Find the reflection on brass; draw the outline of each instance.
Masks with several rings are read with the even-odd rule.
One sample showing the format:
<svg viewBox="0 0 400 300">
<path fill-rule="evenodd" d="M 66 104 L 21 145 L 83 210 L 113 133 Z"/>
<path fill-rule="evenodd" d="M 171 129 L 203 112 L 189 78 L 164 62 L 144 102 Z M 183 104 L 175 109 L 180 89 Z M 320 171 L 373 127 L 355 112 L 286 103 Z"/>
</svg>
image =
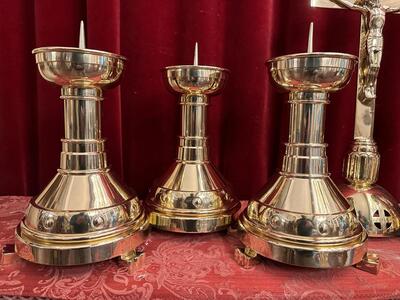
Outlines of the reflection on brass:
<svg viewBox="0 0 400 300">
<path fill-rule="evenodd" d="M 15 253 L 15 245 L 13 244 L 3 244 L 5 245 L 0 245 L 0 265 L 9 265 L 13 263 L 17 260 L 18 256 Z"/>
<path fill-rule="evenodd" d="M 181 132 L 179 139 L 179 146 L 177 158 L 175 162 L 151 192 L 146 204 L 150 212 L 150 222 L 154 227 L 168 231 L 192 233 L 204 233 L 222 230 L 228 227 L 232 219 L 232 215 L 240 208 L 240 203 L 234 199 L 222 177 L 208 159 L 206 128 L 206 110 L 208 103 L 208 96 L 217 92 L 221 89 L 227 77 L 227 70 L 222 68 L 196 65 L 167 66 L 164 71 L 168 84 L 174 91 L 182 94 L 180 99 L 182 119 Z"/>
<path fill-rule="evenodd" d="M 44 79 L 62 86 L 61 95 L 64 105 L 65 136 L 62 140 L 62 149 L 59 169 L 56 175 L 40 195 L 32 199 L 24 217 L 16 231 L 16 251 L 22 258 L 36 263 L 50 265 L 78 265 L 101 261 L 126 254 L 143 242 L 145 238 L 144 230 L 147 226 L 146 216 L 138 198 L 124 187 L 111 175 L 104 150 L 104 140 L 101 135 L 101 117 L 102 87 L 117 83 L 124 68 L 124 58 L 115 54 L 94 50 L 75 48 L 47 47 L 33 50 L 40 73 Z"/>
<path fill-rule="evenodd" d="M 267 62 L 274 81 L 280 86 L 289 91 L 290 114 L 289 137 L 279 178 L 257 198 L 250 201 L 248 208 L 241 216 L 239 222 L 240 238 L 244 245 L 261 255 L 280 262 L 304 267 L 321 268 L 343 267 L 358 263 L 366 252 L 366 243 L 367 235 L 357 219 L 353 208 L 346 200 L 329 177 L 324 139 L 325 108 L 329 101 L 329 93 L 341 89 L 348 83 L 358 58 L 348 54 L 315 52 L 281 56 Z"/>
<path fill-rule="evenodd" d="M 344 164 L 344 174 L 349 184 L 340 187 L 342 192 L 354 205 L 359 219 L 368 232 L 370 237 L 394 236 L 400 229 L 400 210 L 395 199 L 384 188 L 375 184 L 378 179 L 380 157 L 373 136 L 377 79 L 381 63 L 383 48 L 383 32 L 386 14 L 400 12 L 400 0 L 365 0 L 361 1 L 341 0 L 311 0 L 311 5 L 319 7 L 341 7 L 361 12 L 361 21 L 358 80 L 354 137 L 351 151 L 346 158 Z"/>
<path fill-rule="evenodd" d="M 237 263 L 237 264 L 246 269 L 248 269 L 255 265 L 259 264 L 260 262 L 257 253 L 253 250 L 249 248 L 236 248 L 234 254 L 234 258 Z"/>
<path fill-rule="evenodd" d="M 368 252 L 360 262 L 355 265 L 355 267 L 359 269 L 375 275 L 377 275 L 379 272 L 381 264 L 378 254 Z"/>
</svg>

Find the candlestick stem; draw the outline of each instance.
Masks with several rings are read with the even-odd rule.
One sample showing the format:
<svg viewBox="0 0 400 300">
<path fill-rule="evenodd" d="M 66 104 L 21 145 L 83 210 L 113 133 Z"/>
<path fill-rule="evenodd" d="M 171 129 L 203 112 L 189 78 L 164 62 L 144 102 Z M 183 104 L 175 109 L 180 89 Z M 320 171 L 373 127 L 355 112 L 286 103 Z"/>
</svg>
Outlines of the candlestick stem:
<svg viewBox="0 0 400 300">
<path fill-rule="evenodd" d="M 208 104 L 208 100 L 206 95 L 183 95 L 181 98 L 182 130 L 178 152 L 178 160 L 187 162 L 194 161 L 208 161 L 207 141 L 206 132 L 206 107 Z"/>
</svg>

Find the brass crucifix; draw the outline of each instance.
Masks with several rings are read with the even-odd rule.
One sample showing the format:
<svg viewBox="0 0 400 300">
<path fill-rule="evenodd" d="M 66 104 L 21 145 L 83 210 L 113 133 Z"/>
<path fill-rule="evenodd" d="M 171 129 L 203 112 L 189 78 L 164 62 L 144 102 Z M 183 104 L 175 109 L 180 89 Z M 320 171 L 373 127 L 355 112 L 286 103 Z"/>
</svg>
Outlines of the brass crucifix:
<svg viewBox="0 0 400 300">
<path fill-rule="evenodd" d="M 344 166 L 345 177 L 350 182 L 349 186 L 340 188 L 344 195 L 353 202 L 360 220 L 368 231 L 370 236 L 383 236 L 392 235 L 400 230 L 400 210 L 395 199 L 383 188 L 375 184 L 378 178 L 380 158 L 373 136 L 377 82 L 383 51 L 383 32 L 386 14 L 400 12 L 400 0 L 311 0 L 311 6 L 318 7 L 351 9 L 361 13 L 358 78 L 354 135 L 352 152 L 348 154 Z M 387 217 L 391 218 L 390 226 L 377 226 L 378 222 L 374 221 L 374 215 L 375 211 L 387 211 Z"/>
</svg>

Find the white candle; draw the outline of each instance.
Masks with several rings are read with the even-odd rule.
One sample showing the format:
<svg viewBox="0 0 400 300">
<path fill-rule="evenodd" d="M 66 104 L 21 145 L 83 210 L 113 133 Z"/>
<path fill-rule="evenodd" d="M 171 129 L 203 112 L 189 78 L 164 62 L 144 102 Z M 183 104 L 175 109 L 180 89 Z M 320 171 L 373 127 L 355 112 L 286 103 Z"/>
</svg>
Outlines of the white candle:
<svg viewBox="0 0 400 300">
<path fill-rule="evenodd" d="M 86 48 L 85 35 L 84 26 L 84 22 L 85 21 L 81 20 L 80 25 L 79 42 L 79 48 L 83 49 Z"/>
<path fill-rule="evenodd" d="M 193 65 L 196 66 L 198 66 L 198 44 L 196 41 L 195 45 L 194 54 L 194 61 Z"/>
<path fill-rule="evenodd" d="M 314 25 L 312 21 L 310 24 L 309 30 L 308 41 L 308 46 L 307 51 L 308 53 L 312 53 L 313 51 L 313 31 Z"/>
</svg>

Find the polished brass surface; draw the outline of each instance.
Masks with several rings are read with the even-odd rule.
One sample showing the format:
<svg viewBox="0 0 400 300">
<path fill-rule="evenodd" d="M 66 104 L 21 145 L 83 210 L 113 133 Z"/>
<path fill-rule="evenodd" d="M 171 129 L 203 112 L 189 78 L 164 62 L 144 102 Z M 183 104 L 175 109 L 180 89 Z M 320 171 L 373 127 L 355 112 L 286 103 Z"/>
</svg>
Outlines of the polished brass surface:
<svg viewBox="0 0 400 300">
<path fill-rule="evenodd" d="M 357 214 L 360 221 L 364 227 L 368 232 L 369 237 L 394 236 L 396 232 L 399 233 L 400 223 L 400 217 L 399 210 L 395 198 L 379 185 L 375 185 L 365 188 L 360 187 L 356 188 L 351 185 L 341 185 L 341 190 L 344 196 L 353 204 L 356 209 Z"/>
<path fill-rule="evenodd" d="M 217 67 L 188 65 L 174 66 L 165 68 L 164 72 L 168 84 L 174 91 L 182 94 L 180 99 L 182 119 L 181 131 L 177 158 L 175 162 L 150 193 L 146 205 L 150 213 L 150 223 L 157 228 L 168 231 L 191 233 L 204 233 L 222 230 L 228 227 L 232 219 L 232 215 L 240 208 L 240 203 L 234 199 L 224 180 L 209 160 L 208 155 L 206 129 L 206 108 L 208 104 L 208 96 L 217 92 L 221 89 L 227 77 L 227 70 Z"/>
<path fill-rule="evenodd" d="M 124 58 L 111 53 L 86 49 L 53 47 L 33 49 L 40 73 L 44 79 L 62 86 L 61 95 L 64 105 L 65 136 L 62 140 L 62 150 L 60 160 L 60 167 L 54 178 L 40 194 L 31 200 L 24 218 L 16 229 L 16 253 L 25 259 L 36 263 L 50 265 L 78 265 L 101 261 L 128 254 L 144 241 L 146 234 L 147 222 L 145 213 L 136 195 L 120 184 L 110 173 L 104 149 L 104 140 L 101 135 L 101 117 L 102 87 L 118 83 L 124 67 Z"/>
<path fill-rule="evenodd" d="M 378 237 L 395 235 L 400 230 L 400 210 L 397 202 L 390 193 L 380 186 L 375 184 L 378 178 L 378 174 L 380 159 L 375 142 L 369 139 L 362 140 L 357 138 L 353 143 L 352 152 L 349 153 L 344 166 L 345 177 L 351 183 L 348 185 L 341 185 L 340 188 L 342 192 L 353 204 L 356 210 L 359 220 L 368 232 L 369 237 Z"/>
<path fill-rule="evenodd" d="M 367 252 L 363 258 L 363 260 L 356 264 L 355 267 L 366 272 L 376 275 L 380 272 L 381 262 L 378 254 L 374 253 Z"/>
<path fill-rule="evenodd" d="M 375 237 L 393 236 L 400 231 L 400 209 L 396 201 L 390 193 L 380 186 L 375 184 L 378 179 L 380 157 L 373 136 L 377 82 L 383 51 L 383 31 L 387 13 L 400 13 L 400 0 L 318 0 L 311 0 L 311 5 L 318 7 L 347 8 L 361 13 L 361 21 L 358 78 L 356 109 L 354 133 L 354 138 L 351 151 L 344 160 L 344 174 L 349 184 L 339 186 L 342 192 L 354 204 L 358 217 L 370 236 Z"/>
<path fill-rule="evenodd" d="M 353 207 L 349 204 L 329 177 L 326 152 L 327 145 L 324 141 L 325 108 L 329 101 L 328 93 L 343 88 L 349 80 L 357 61 L 355 56 L 339 53 L 304 53 L 278 57 L 267 62 L 274 80 L 278 85 L 289 91 L 290 115 L 289 138 L 279 178 L 258 197 L 251 201 L 239 220 L 239 236 L 244 245 L 262 256 L 285 263 L 305 267 L 322 268 L 344 267 L 360 262 L 366 252 L 366 242 L 367 234 L 357 219 Z"/>
</svg>

